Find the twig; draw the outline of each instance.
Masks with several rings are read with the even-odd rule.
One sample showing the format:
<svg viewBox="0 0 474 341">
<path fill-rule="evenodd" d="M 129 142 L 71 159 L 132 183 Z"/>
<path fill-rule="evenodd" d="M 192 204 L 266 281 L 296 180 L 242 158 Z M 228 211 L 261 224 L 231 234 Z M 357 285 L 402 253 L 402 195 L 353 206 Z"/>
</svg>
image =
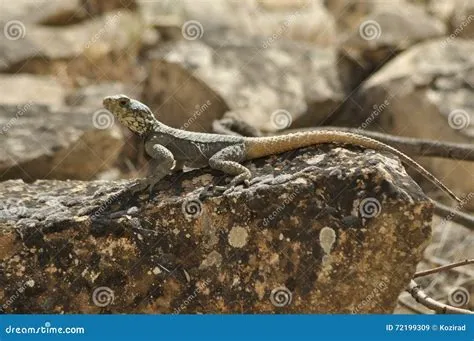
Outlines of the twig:
<svg viewBox="0 0 474 341">
<path fill-rule="evenodd" d="M 474 216 L 451 208 L 445 205 L 433 200 L 434 206 L 434 213 L 444 218 L 445 221 L 452 221 L 465 227 L 470 230 L 474 230 Z"/>
<path fill-rule="evenodd" d="M 260 130 L 241 120 L 236 118 L 228 117 L 230 118 L 223 118 L 219 120 L 215 120 L 212 125 L 214 132 L 220 134 L 238 136 L 243 136 L 258 137 L 263 135 Z"/>
<path fill-rule="evenodd" d="M 439 302 L 428 296 L 419 286 L 414 280 L 411 280 L 409 286 L 407 290 L 417 302 L 418 302 L 429 309 L 437 312 L 443 314 L 474 314 L 474 312 L 469 310 L 455 307 Z"/>
<path fill-rule="evenodd" d="M 318 127 L 312 127 L 297 129 L 293 129 L 277 132 L 277 134 L 283 134 L 301 131 L 320 130 L 334 130 L 358 134 L 370 137 L 390 145 L 408 154 L 429 157 L 436 157 L 468 161 L 474 161 L 474 145 L 467 143 L 457 143 L 427 139 L 422 139 L 410 137 L 405 137 L 393 135 L 356 128 L 328 126 L 322 126 Z M 235 118 L 230 117 L 214 121 L 213 126 L 214 132 L 228 135 L 232 135 L 256 137 L 262 135 L 259 130 L 242 121 Z"/>
<path fill-rule="evenodd" d="M 462 261 L 449 264 L 442 266 L 441 266 L 427 270 L 420 271 L 415 273 L 413 277 L 414 278 L 416 278 L 436 273 L 446 270 L 452 269 L 458 267 L 470 264 L 474 264 L 474 259 L 467 259 Z"/>
<path fill-rule="evenodd" d="M 434 265 L 442 266 L 445 265 L 451 264 L 451 263 L 443 259 L 433 256 L 427 256 L 426 258 L 425 256 L 425 261 Z M 474 272 L 468 270 L 464 268 L 455 268 L 452 270 L 460 274 L 474 279 Z"/>
<path fill-rule="evenodd" d="M 427 311 L 426 311 L 422 309 L 417 305 L 413 303 L 408 301 L 401 297 L 399 297 L 398 301 L 400 305 L 410 310 L 415 313 L 420 314 L 427 314 Z"/>
<path fill-rule="evenodd" d="M 298 131 L 307 130 L 334 130 L 354 133 L 370 137 L 390 145 L 408 154 L 429 157 L 436 157 L 468 161 L 474 161 L 474 145 L 466 143 L 457 143 L 427 139 L 423 139 L 408 137 L 404 137 L 377 132 L 354 128 L 327 126 L 320 127 L 317 127 L 298 129 Z M 291 131 L 286 131 L 283 133 L 287 133 Z"/>
</svg>

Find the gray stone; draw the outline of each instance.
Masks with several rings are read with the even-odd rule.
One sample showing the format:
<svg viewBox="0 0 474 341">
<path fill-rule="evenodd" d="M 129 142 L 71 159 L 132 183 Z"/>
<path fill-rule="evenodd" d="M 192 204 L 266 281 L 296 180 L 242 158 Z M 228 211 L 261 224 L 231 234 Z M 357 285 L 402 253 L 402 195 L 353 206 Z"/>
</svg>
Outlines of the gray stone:
<svg viewBox="0 0 474 341">
<path fill-rule="evenodd" d="M 122 135 L 118 127 L 113 125 L 113 115 L 103 109 L 87 110 L 64 108 L 52 111 L 49 107 L 30 103 L 26 103 L 18 106 L 6 105 L 0 105 L 0 169 L 1 179 L 21 178 L 28 181 L 44 178 L 61 179 L 93 179 L 99 172 L 110 168 L 114 164 L 123 145 Z"/>
<path fill-rule="evenodd" d="M 157 113 L 163 122 L 172 126 L 199 131 L 211 131 L 212 120 L 223 116 L 236 118 L 258 129 L 265 131 L 275 131 L 287 128 L 293 123 L 294 127 L 316 125 L 337 108 L 344 98 L 343 89 L 336 66 L 337 58 L 335 50 L 282 41 L 276 41 L 270 44 L 264 40 L 254 39 L 249 42 L 242 39 L 234 41 L 230 44 L 209 34 L 206 41 L 184 41 L 168 44 L 153 51 L 151 57 L 143 98 Z"/>
</svg>

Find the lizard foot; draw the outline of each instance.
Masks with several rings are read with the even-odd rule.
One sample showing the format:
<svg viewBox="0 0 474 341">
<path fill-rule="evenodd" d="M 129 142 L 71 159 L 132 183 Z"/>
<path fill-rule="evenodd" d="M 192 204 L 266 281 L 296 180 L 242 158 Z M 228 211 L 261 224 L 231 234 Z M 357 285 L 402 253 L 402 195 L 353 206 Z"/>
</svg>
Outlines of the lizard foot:
<svg viewBox="0 0 474 341">
<path fill-rule="evenodd" d="M 132 195 L 139 194 L 143 192 L 148 189 L 149 200 L 153 199 L 153 190 L 155 183 L 157 182 L 152 179 L 146 178 L 148 179 L 141 179 L 139 180 L 131 186 L 128 190 Z"/>
<path fill-rule="evenodd" d="M 224 192 L 228 187 L 226 186 L 220 186 L 208 185 L 207 187 L 203 189 L 199 195 L 199 200 L 203 201 L 204 200 L 208 198 L 218 196 L 223 194 Z"/>
<path fill-rule="evenodd" d="M 235 177 L 228 185 L 224 186 L 220 186 L 208 185 L 199 195 L 199 199 L 202 200 L 211 197 L 219 196 L 223 194 L 228 194 L 234 190 L 236 186 L 241 185 L 245 187 L 249 187 L 251 183 L 249 179 L 245 178 L 243 178 Z"/>
</svg>

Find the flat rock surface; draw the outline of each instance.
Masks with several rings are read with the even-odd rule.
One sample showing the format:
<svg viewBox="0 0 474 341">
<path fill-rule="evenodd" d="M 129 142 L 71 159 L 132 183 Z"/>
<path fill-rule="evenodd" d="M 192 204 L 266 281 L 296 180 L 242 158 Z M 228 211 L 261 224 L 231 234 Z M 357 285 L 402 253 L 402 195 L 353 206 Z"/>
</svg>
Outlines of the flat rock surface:
<svg viewBox="0 0 474 341">
<path fill-rule="evenodd" d="M 256 182 L 246 188 L 238 187 L 226 194 L 199 200 L 199 194 L 207 184 L 223 184 L 225 175 L 208 169 L 191 171 L 166 177 L 155 187 L 156 193 L 151 201 L 146 194 L 132 196 L 124 191 L 130 181 L 37 181 L 29 185 L 17 180 L 0 184 L 0 273 L 2 310 L 6 312 L 67 313 L 244 313 L 391 313 L 399 296 L 410 280 L 429 240 L 432 205 L 396 160 L 374 152 L 323 145 L 319 148 L 309 148 L 248 163 Z"/>
</svg>

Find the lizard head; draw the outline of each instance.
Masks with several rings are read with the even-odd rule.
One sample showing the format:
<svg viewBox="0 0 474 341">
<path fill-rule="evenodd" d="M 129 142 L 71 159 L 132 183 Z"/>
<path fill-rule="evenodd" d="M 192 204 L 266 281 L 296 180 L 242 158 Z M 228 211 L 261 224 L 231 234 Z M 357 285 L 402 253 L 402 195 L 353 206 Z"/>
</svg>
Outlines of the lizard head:
<svg viewBox="0 0 474 341">
<path fill-rule="evenodd" d="M 103 106 L 115 115 L 122 124 L 138 135 L 144 135 L 153 130 L 153 125 L 157 122 L 151 110 L 147 106 L 140 102 L 123 95 L 106 96 L 103 101 Z"/>
</svg>

